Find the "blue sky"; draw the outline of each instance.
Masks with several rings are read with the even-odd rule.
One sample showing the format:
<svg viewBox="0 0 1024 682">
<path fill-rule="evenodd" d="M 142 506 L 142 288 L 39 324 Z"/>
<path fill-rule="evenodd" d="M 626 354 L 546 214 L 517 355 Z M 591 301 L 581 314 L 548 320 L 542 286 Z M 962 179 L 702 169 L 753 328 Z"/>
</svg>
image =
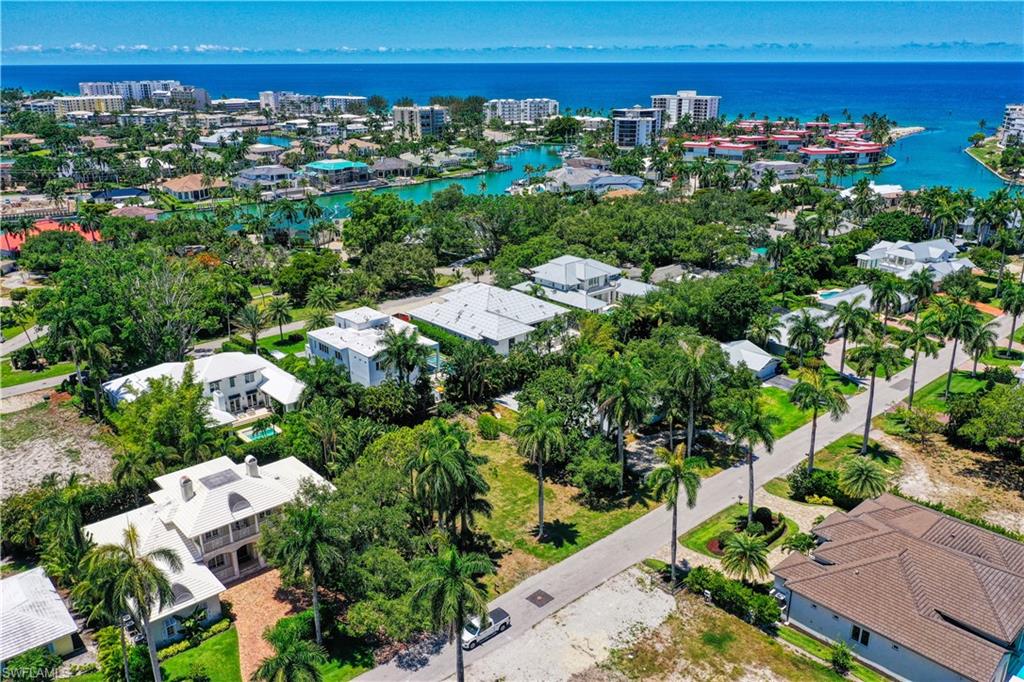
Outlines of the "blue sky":
<svg viewBox="0 0 1024 682">
<path fill-rule="evenodd" d="M 758 61 L 1024 61 L 1024 2 L 705 2 L 655 3 L 627 0 L 611 2 L 380 2 L 276 1 L 131 2 L 96 0 L 85 2 L 4 0 L 0 17 L 0 60 L 6 64 L 73 64 L 358 62 Z"/>
</svg>

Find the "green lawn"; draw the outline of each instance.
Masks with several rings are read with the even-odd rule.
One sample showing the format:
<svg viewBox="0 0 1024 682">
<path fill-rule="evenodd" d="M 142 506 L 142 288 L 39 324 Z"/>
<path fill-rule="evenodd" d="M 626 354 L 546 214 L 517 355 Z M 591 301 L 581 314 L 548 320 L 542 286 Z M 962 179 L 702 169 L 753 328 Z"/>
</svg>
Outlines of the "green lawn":
<svg viewBox="0 0 1024 682">
<path fill-rule="evenodd" d="M 201 666 L 209 677 L 210 682 L 241 682 L 237 631 L 233 627 L 226 631 L 213 636 L 195 647 L 163 661 L 161 665 L 168 680 L 188 678 L 193 665 Z"/>
<path fill-rule="evenodd" d="M 66 679 L 72 682 L 105 682 L 104 677 L 102 672 L 96 671 L 97 672 L 85 673 L 71 677 Z"/>
<path fill-rule="evenodd" d="M 3 340 L 8 340 L 22 333 L 26 328 L 18 324 L 10 324 L 12 325 L 3 326 L 0 330 Z M 34 318 L 28 320 L 27 323 L 29 330 L 35 323 Z M 32 332 L 32 340 L 36 341 L 36 336 L 35 332 Z"/>
<path fill-rule="evenodd" d="M 944 397 L 945 386 L 948 374 L 946 374 L 915 391 L 914 406 L 945 413 L 949 409 Z M 958 371 L 954 373 L 950 389 L 951 395 L 972 393 L 978 391 L 986 385 L 986 379 L 972 377 L 969 371 Z"/>
<path fill-rule="evenodd" d="M 819 659 L 829 662 L 831 650 L 829 646 L 806 634 L 788 626 L 781 626 L 778 631 L 778 638 L 802 650 Z M 855 678 L 864 682 L 884 682 L 889 679 L 885 676 L 870 669 L 858 662 L 854 661 L 850 670 L 850 675 Z"/>
<path fill-rule="evenodd" d="M 779 418 L 773 429 L 774 435 L 779 438 L 800 427 L 811 419 L 811 410 L 802 410 L 791 403 L 789 399 L 789 392 L 773 386 L 763 386 L 761 390 L 761 401 L 767 413 Z"/>
<path fill-rule="evenodd" d="M 0 387 L 10 387 L 38 380 L 69 374 L 74 371 L 74 364 L 70 362 L 61 362 L 40 371 L 17 370 L 12 368 L 9 359 L 3 359 L 0 363 Z"/>
<path fill-rule="evenodd" d="M 305 350 L 306 338 L 305 334 L 301 332 L 294 332 L 290 333 L 286 332 L 283 339 L 277 334 L 259 340 L 259 346 L 269 351 L 277 350 L 287 354 L 293 354 L 301 352 Z"/>
<path fill-rule="evenodd" d="M 328 663 L 319 668 L 324 682 L 345 682 L 358 676 L 374 667 L 373 647 L 360 641 L 342 637 L 333 638 L 327 642 L 329 659 Z"/>
<path fill-rule="evenodd" d="M 996 349 L 987 353 L 981 357 L 981 363 L 986 365 L 995 366 L 1006 366 L 1019 367 L 1024 360 L 1024 351 L 1015 348 L 1012 352 L 1008 352 L 1005 346 L 1002 345 Z"/>
<path fill-rule="evenodd" d="M 862 440 L 862 436 L 856 433 L 850 433 L 816 452 L 814 462 L 815 468 L 827 470 L 837 469 L 844 460 L 852 456 L 859 456 Z M 891 451 L 884 448 L 874 440 L 869 440 L 868 455 L 880 463 L 890 476 L 897 474 L 902 468 L 902 460 Z M 789 485 L 785 477 L 778 477 L 767 482 L 763 487 L 766 492 L 779 497 L 788 498 L 790 494 Z M 806 467 L 806 458 L 798 465 Z"/>
<path fill-rule="evenodd" d="M 905 356 L 900 356 L 892 374 L 893 375 L 909 367 L 912 363 L 912 359 Z M 881 378 L 885 376 L 884 372 L 880 370 L 875 370 L 875 376 Z"/>
<path fill-rule="evenodd" d="M 724 531 L 734 530 L 737 517 L 746 516 L 748 508 L 746 504 L 737 503 L 720 512 L 695 528 L 679 537 L 680 544 L 691 550 L 715 558 L 719 558 L 707 549 L 707 543 Z M 786 536 L 799 531 L 796 522 L 786 517 L 787 531 L 769 546 L 769 551 L 780 544 Z"/>
<path fill-rule="evenodd" d="M 856 381 L 852 380 L 840 375 L 835 369 L 823 364 L 820 370 L 828 382 L 838 386 L 843 395 L 852 396 L 865 389 L 862 385 Z M 786 373 L 788 377 L 799 380 L 800 368 L 792 368 Z"/>
</svg>

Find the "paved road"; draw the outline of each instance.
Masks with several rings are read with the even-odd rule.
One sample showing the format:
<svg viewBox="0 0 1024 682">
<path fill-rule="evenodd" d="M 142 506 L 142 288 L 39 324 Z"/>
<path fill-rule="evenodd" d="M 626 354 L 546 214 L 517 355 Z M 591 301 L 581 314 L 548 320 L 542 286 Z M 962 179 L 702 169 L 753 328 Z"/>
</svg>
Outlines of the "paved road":
<svg viewBox="0 0 1024 682">
<path fill-rule="evenodd" d="M 668 542 L 671 534 L 671 518 L 663 508 L 658 508 L 601 540 L 526 580 L 491 603 L 491 608 L 502 607 L 512 616 L 513 628 L 465 656 L 466 665 L 514 642 L 539 622 L 642 559 L 652 556 Z M 747 476 L 746 467 L 739 464 L 704 481 L 694 510 L 680 504 L 679 533 L 683 533 L 736 502 L 745 502 Z M 442 680 L 454 674 L 454 652 L 448 644 L 429 655 L 417 652 L 370 671 L 361 677 L 366 680 Z M 807 455 L 811 428 L 809 424 L 778 440 L 771 456 L 758 449 L 754 483 L 758 486 L 791 470 Z M 819 420 L 816 447 L 821 448 L 851 432 L 861 432 L 867 413 L 868 390 L 850 399 L 850 411 L 839 424 L 826 419 Z M 887 382 L 878 379 L 873 414 L 878 414 L 902 400 L 909 391 L 909 367 Z M 918 368 L 918 387 L 944 375 L 949 365 L 952 344 L 948 344 L 936 358 L 922 358 Z M 537 607 L 525 598 L 540 589 L 553 597 L 544 607 Z M 1000 319 L 1000 337 L 1006 337 L 1011 321 L 1005 316 Z M 958 355 L 958 366 L 968 359 L 961 351 Z M 543 655 L 537 651 L 522 651 L 523 656 Z"/>
<path fill-rule="evenodd" d="M 26 383 L 0 389 L 0 398 L 6 398 L 54 388 L 61 384 L 66 378 L 70 377 L 73 373 L 70 373 Z"/>
<path fill-rule="evenodd" d="M 17 335 L 0 343 L 0 356 L 6 355 L 30 344 L 29 338 L 26 332 L 22 332 Z M 36 341 L 47 332 L 47 327 L 40 327 L 34 326 L 29 328 L 28 332 L 31 336 L 32 343 Z"/>
</svg>

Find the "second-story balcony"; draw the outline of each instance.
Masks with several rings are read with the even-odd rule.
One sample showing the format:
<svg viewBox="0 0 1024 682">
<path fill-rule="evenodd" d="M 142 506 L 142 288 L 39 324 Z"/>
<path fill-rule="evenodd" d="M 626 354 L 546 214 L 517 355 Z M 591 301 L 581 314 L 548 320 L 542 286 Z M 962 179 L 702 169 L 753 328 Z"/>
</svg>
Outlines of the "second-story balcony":
<svg viewBox="0 0 1024 682">
<path fill-rule="evenodd" d="M 233 525 L 231 529 L 232 541 L 237 541 L 251 536 L 257 533 L 258 529 L 255 521 L 251 520 L 248 524 L 238 527 Z"/>
<path fill-rule="evenodd" d="M 202 539 L 202 547 L 204 554 L 208 554 L 212 550 L 216 550 L 229 544 L 233 541 L 226 527 L 219 530 L 221 532 L 216 536 Z"/>
</svg>

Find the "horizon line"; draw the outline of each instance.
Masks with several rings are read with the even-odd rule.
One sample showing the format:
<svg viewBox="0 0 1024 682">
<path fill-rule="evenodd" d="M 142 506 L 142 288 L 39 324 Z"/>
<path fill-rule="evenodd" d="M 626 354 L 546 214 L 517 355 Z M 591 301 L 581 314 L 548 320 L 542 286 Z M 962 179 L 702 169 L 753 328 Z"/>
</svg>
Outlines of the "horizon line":
<svg viewBox="0 0 1024 682">
<path fill-rule="evenodd" d="M 518 65 L 522 64 L 541 65 L 598 65 L 621 64 L 625 65 L 640 64 L 726 64 L 749 65 L 787 63 L 820 64 L 1018 64 L 1024 69 L 1024 60 L 1008 59 L 965 60 L 961 59 L 937 60 L 827 60 L 813 59 L 809 60 L 795 59 L 773 60 L 651 60 L 567 61 L 563 60 L 547 61 L 518 60 L 514 61 L 430 61 L 426 60 L 406 62 L 388 61 L 323 61 L 301 62 L 296 61 L 202 62 L 103 62 L 77 63 L 0 63 L 0 68 L 15 67 L 80 67 L 101 66 L 230 66 L 263 65 L 316 66 L 324 65 L 379 66 L 457 65 Z"/>
</svg>

